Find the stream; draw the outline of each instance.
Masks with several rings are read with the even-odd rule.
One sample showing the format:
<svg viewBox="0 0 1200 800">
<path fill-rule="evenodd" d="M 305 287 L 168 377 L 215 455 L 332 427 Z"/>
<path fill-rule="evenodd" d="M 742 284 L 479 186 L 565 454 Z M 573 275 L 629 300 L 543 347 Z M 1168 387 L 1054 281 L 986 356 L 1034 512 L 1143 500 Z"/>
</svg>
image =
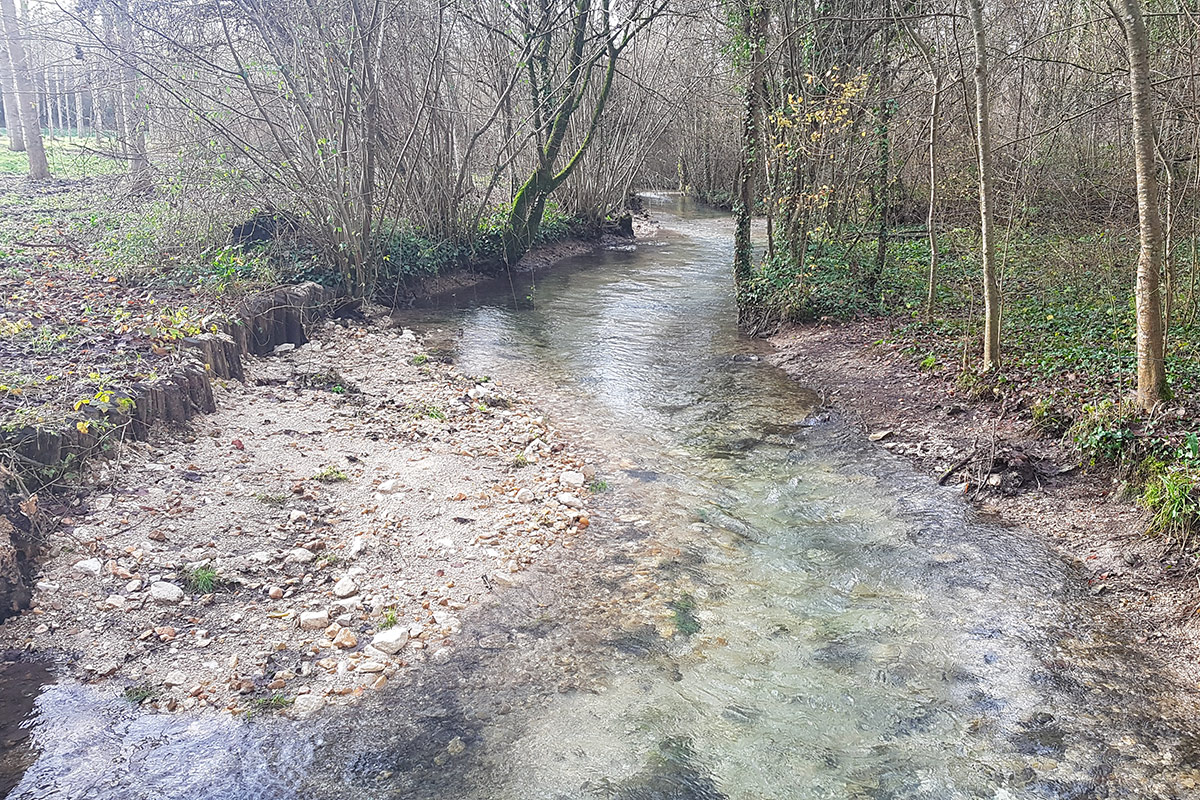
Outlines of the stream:
<svg viewBox="0 0 1200 800">
<path fill-rule="evenodd" d="M 391 687 L 351 708 L 300 721 L 140 714 L 114 692 L 47 682 L 37 672 L 1 673 L 0 793 L 15 799 L 436 798 L 443 800 L 849 800 L 993 798 L 1182 798 L 1200 796 L 1200 724 L 1179 709 L 1195 689 L 1169 685 L 1145 644 L 1037 534 L 980 517 L 966 502 L 820 408 L 819 397 L 763 361 L 766 345 L 738 335 L 730 276 L 732 226 L 727 218 L 671 195 L 646 195 L 662 230 L 634 248 L 601 251 L 520 281 L 472 289 L 440 306 L 404 312 L 403 320 L 453 355 L 463 370 L 535 387 L 566 425 L 614 460 L 599 469 L 612 491 L 600 495 L 595 538 L 579 566 L 545 571 L 545 580 L 506 590 L 474 619 L 475 634 L 411 684 Z M 667 637 L 649 623 L 666 597 L 677 632 Z M 663 596 L 634 594 L 628 581 L 635 573 Z M 604 515 L 616 503 L 638 515 Z"/>
</svg>

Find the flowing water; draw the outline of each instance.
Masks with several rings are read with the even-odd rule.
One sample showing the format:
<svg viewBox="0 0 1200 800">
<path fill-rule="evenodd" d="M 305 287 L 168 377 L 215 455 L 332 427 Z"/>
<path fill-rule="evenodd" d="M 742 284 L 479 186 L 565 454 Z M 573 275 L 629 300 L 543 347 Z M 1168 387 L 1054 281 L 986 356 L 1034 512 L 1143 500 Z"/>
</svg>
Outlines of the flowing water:
<svg viewBox="0 0 1200 800">
<path fill-rule="evenodd" d="M 405 318 L 450 350 L 468 373 L 515 377 L 548 393 L 549 406 L 614 460 L 600 471 L 613 488 L 609 504 L 637 504 L 638 518 L 597 516 L 596 539 L 581 565 L 544 576 L 546 590 L 513 588 L 474 621 L 480 634 L 444 664 L 430 664 L 420 681 L 316 720 L 243 722 L 140 715 L 116 697 L 73 685 L 47 687 L 18 728 L 35 741 L 37 758 L 12 794 L 13 798 L 422 798 L 500 800 L 804 800 L 820 798 L 1185 798 L 1200 781 L 1200 740 L 1179 705 L 1195 690 L 1167 685 L 1136 635 L 1084 590 L 1074 568 L 1055 557 L 1039 535 L 979 518 L 957 497 L 818 409 L 817 397 L 762 361 L 762 345 L 738 336 L 728 273 L 732 250 L 728 220 L 667 195 L 649 198 L 664 229 L 636 249 L 590 255 L 535 279 L 484 290 Z M 675 634 L 647 624 L 670 600 Z M 17 729 L 0 717 L 0 734 Z"/>
</svg>

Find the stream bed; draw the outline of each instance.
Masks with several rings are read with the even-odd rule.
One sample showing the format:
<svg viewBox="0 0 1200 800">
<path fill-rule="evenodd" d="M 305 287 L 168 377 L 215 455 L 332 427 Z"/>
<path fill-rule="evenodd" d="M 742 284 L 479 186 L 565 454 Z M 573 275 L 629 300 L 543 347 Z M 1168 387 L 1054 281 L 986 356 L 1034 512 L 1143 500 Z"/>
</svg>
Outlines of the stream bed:
<svg viewBox="0 0 1200 800">
<path fill-rule="evenodd" d="M 599 519 L 586 558 L 510 590 L 477 616 L 457 652 L 410 684 L 388 688 L 355 707 L 304 720 L 142 715 L 115 692 L 52 683 L 22 704 L 15 698 L 47 680 L 37 672 L 0 673 L 2 743 L 11 757 L 31 741 L 27 762 L 7 769 L 14 799 L 437 798 L 444 800 L 849 800 L 993 798 L 1182 798 L 1200 796 L 1200 726 L 1190 708 L 1195 689 L 1169 685 L 1146 647 L 1037 534 L 980 518 L 962 499 L 862 437 L 821 407 L 817 396 L 763 361 L 765 345 L 738 335 L 729 270 L 732 226 L 726 218 L 667 194 L 647 197 L 663 229 L 636 247 L 589 254 L 547 273 L 472 291 L 441 306 L 405 312 L 403 318 L 473 374 L 502 376 L 543 391 L 548 407 L 613 461 L 599 470 L 613 499 L 639 514 Z M 628 589 L 632 573 L 669 598 L 674 636 L 646 624 L 643 606 L 664 601 Z M 585 688 L 563 690 L 567 672 Z"/>
</svg>

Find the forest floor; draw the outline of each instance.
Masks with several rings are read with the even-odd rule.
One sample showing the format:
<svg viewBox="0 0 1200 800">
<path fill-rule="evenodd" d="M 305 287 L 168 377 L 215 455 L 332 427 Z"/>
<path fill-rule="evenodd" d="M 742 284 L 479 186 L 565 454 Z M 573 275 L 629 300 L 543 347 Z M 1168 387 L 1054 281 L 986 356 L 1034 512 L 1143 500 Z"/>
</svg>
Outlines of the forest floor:
<svg viewBox="0 0 1200 800">
<path fill-rule="evenodd" d="M 983 512 L 997 515 L 1002 521 L 1050 535 L 1065 560 L 1078 564 L 1092 594 L 1105 596 L 1126 612 L 1140 638 L 1187 680 L 1200 681 L 1200 578 L 1177 546 L 1164 539 L 1146 535 L 1148 517 L 1112 467 L 1085 467 L 1074 441 L 1047 435 L 1011 405 L 963 391 L 954 371 L 923 369 L 911 343 L 896 335 L 895 323 L 873 317 L 847 322 L 826 322 L 789 326 L 772 337 L 775 363 L 807 384 L 822 388 L 827 403 L 856 422 L 877 445 L 912 459 L 916 465 L 973 498 Z"/>
</svg>

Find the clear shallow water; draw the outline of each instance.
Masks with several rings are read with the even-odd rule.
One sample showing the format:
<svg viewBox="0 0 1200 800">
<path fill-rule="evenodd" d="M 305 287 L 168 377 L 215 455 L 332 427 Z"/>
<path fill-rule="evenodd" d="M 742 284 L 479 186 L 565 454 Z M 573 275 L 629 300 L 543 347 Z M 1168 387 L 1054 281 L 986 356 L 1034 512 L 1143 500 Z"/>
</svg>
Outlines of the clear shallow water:
<svg viewBox="0 0 1200 800">
<path fill-rule="evenodd" d="M 474 622 L 502 647 L 464 641 L 450 661 L 353 709 L 317 721 L 240 723 L 139 716 L 118 699 L 79 687 L 57 686 L 44 694 L 25 725 L 43 750 L 12 797 L 176 798 L 311 797 L 679 800 L 817 798 L 1169 798 L 1194 796 L 1192 770 L 1200 766 L 1192 726 L 1177 722 L 1180 688 L 1165 685 L 1128 630 L 1081 590 L 1071 568 L 1052 557 L 1037 535 L 980 521 L 954 495 L 814 409 L 816 397 L 755 357 L 763 346 L 738 336 L 729 281 L 730 225 L 717 216 L 662 196 L 651 200 L 665 230 L 633 252 L 604 252 L 519 285 L 487 289 L 411 316 L 474 373 L 516 377 L 547 392 L 553 407 L 616 459 L 601 470 L 619 502 L 637 502 L 645 522 L 597 524 L 591 563 L 544 577 L 547 588 L 512 589 Z M 676 602 L 680 620 L 700 625 L 694 634 L 662 639 L 646 623 L 648 602 L 634 594 L 648 583 Z M 564 675 L 584 675 L 582 691 L 558 691 Z"/>
</svg>

